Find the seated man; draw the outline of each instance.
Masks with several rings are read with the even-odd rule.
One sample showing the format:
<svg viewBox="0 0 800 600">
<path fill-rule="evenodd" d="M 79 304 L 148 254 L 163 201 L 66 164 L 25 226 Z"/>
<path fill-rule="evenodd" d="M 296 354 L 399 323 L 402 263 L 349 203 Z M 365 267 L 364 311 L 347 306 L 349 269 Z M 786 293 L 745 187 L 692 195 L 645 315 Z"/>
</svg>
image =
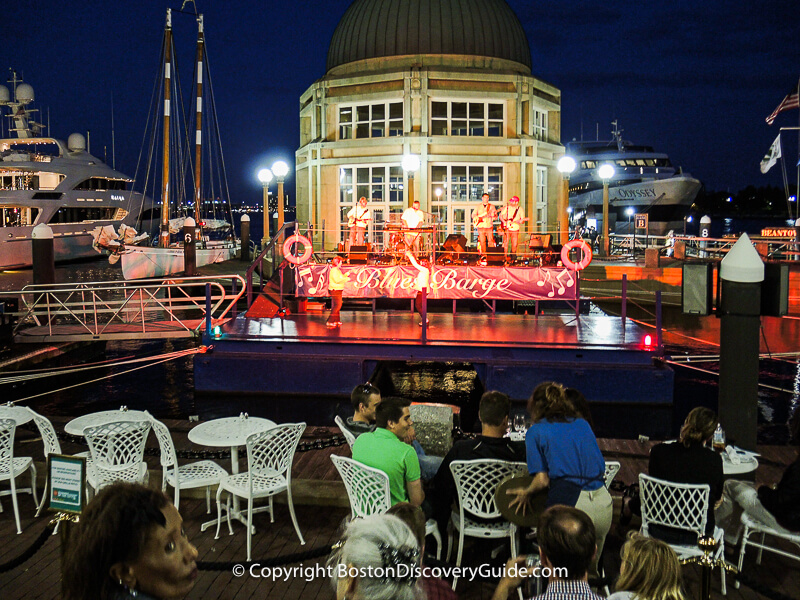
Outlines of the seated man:
<svg viewBox="0 0 800 600">
<path fill-rule="evenodd" d="M 381 401 L 380 389 L 368 382 L 367 383 L 358 385 L 352 390 L 350 398 L 354 409 L 354 416 L 346 418 L 345 425 L 350 432 L 357 438 L 360 434 L 373 431 L 376 427 L 374 423 L 377 407 Z"/>
<path fill-rule="evenodd" d="M 542 513 L 538 526 L 538 538 L 542 567 L 549 568 L 548 584 L 545 592 L 533 600 L 562 600 L 567 599 L 600 600 L 600 597 L 592 592 L 588 583 L 588 570 L 596 551 L 595 531 L 592 521 L 586 513 L 575 508 L 562 505 L 553 505 Z M 506 574 L 500 581 L 491 600 L 506 600 L 529 573 L 524 569 L 527 555 L 510 559 L 506 565 Z M 516 565 L 517 570 L 512 569 Z"/>
<path fill-rule="evenodd" d="M 410 402 L 399 398 L 387 398 L 378 405 L 376 412 L 376 429 L 372 432 L 362 434 L 357 438 L 352 450 L 353 459 L 364 464 L 385 472 L 389 478 L 392 505 L 402 502 L 409 502 L 416 506 L 421 506 L 426 498 L 422 487 L 419 461 L 415 450 L 403 441 L 413 424 L 411 420 L 409 409 Z"/>
<path fill-rule="evenodd" d="M 433 514 L 441 532 L 445 533 L 451 510 L 451 506 L 456 496 L 455 484 L 449 464 L 455 460 L 496 459 L 514 462 L 525 462 L 526 456 L 524 441 L 512 441 L 504 436 L 508 428 L 510 400 L 506 394 L 496 391 L 487 391 L 481 398 L 479 408 L 479 418 L 481 422 L 481 435 L 474 439 L 466 439 L 457 441 L 444 458 L 440 467 L 432 482 L 433 486 L 432 500 Z"/>
</svg>

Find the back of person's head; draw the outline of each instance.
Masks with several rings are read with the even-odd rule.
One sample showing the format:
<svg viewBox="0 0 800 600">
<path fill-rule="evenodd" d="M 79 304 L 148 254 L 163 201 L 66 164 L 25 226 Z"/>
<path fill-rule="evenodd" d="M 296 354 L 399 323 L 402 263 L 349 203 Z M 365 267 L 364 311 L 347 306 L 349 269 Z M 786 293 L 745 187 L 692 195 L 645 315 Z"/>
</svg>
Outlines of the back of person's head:
<svg viewBox="0 0 800 600">
<path fill-rule="evenodd" d="M 688 446 L 694 443 L 704 443 L 711 438 L 718 424 L 718 420 L 714 411 L 704 407 L 696 407 L 689 412 L 681 429 L 680 434 L 680 439 L 684 446 Z"/>
<path fill-rule="evenodd" d="M 634 532 L 623 546 L 621 553 L 621 573 L 616 585 L 616 590 L 633 592 L 637 600 L 684 600 L 681 588 L 681 566 L 676 554 L 669 545 L 655 538 L 644 537 Z"/>
<path fill-rule="evenodd" d="M 410 406 L 410 400 L 397 397 L 389 397 L 382 400 L 376 411 L 376 427 L 387 428 L 389 421 L 399 422 L 403 415 L 403 409 Z"/>
<path fill-rule="evenodd" d="M 410 528 L 418 543 L 421 550 L 424 546 L 426 527 L 426 521 L 424 512 L 421 507 L 415 506 L 408 502 L 401 502 L 394 505 L 387 510 L 385 514 L 394 515 L 400 519 Z"/>
<path fill-rule="evenodd" d="M 352 405 L 355 411 L 359 411 L 362 403 L 366 406 L 368 406 L 370 397 L 374 395 L 380 395 L 380 390 L 373 384 L 367 382 L 367 383 L 356 385 L 352 391 L 350 396 Z"/>
<path fill-rule="evenodd" d="M 352 600 L 413 600 L 419 597 L 420 591 L 416 584 L 420 561 L 420 548 L 414 533 L 402 520 L 392 515 L 382 514 L 354 520 L 348 527 L 340 546 L 331 556 L 328 563 L 332 573 L 332 583 L 339 599 L 346 597 Z M 357 574 L 357 581 L 350 581 L 351 576 Z M 344 571 L 348 576 L 341 578 Z"/>
<path fill-rule="evenodd" d="M 554 505 L 545 510 L 541 515 L 538 526 L 538 537 L 540 548 L 552 567 L 566 569 L 566 576 L 560 578 L 578 580 L 583 578 L 586 574 L 596 551 L 596 534 L 594 526 L 589 516 L 584 512 L 576 508 L 562 505 Z"/>
<path fill-rule="evenodd" d="M 482 396 L 480 400 L 479 411 L 479 417 L 482 424 L 495 427 L 499 427 L 503 425 L 505 419 L 509 416 L 510 406 L 510 400 L 507 394 L 497 391 L 487 391 Z"/>
<path fill-rule="evenodd" d="M 567 399 L 573 406 L 580 417 L 587 421 L 592 429 L 594 429 L 594 425 L 589 404 L 583 393 L 574 388 L 566 388 L 564 392 Z"/>
<path fill-rule="evenodd" d="M 577 410 L 567 399 L 563 386 L 555 382 L 545 382 L 538 385 L 534 390 L 528 402 L 528 411 L 535 423 L 543 419 L 553 422 L 565 422 L 580 416 Z"/>
<path fill-rule="evenodd" d="M 111 580 L 110 569 L 117 563 L 134 561 L 142 554 L 150 532 L 155 525 L 166 526 L 166 520 L 162 510 L 171 502 L 161 490 L 154 490 L 138 484 L 116 483 L 101 490 L 86 507 L 64 554 L 63 579 L 62 587 L 65 600 L 106 600 L 115 596 L 120 590 L 118 582 Z"/>
</svg>

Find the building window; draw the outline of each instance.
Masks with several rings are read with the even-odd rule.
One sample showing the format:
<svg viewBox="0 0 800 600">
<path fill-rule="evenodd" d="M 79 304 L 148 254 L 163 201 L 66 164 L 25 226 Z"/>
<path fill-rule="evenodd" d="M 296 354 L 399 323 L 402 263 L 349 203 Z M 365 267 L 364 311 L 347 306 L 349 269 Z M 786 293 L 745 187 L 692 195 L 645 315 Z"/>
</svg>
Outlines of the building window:
<svg viewBox="0 0 800 600">
<path fill-rule="evenodd" d="M 399 136 L 403 136 L 403 101 L 398 102 L 388 102 L 358 105 L 339 106 L 339 136 L 340 140 L 377 138 Z"/>
<path fill-rule="evenodd" d="M 544 167 L 537 167 L 536 194 L 536 231 L 543 232 L 547 232 L 547 169 Z"/>
<path fill-rule="evenodd" d="M 383 245 L 383 223 L 394 218 L 389 216 L 396 213 L 398 219 L 405 207 L 403 182 L 404 178 L 402 167 L 385 165 L 358 165 L 339 167 L 339 221 L 340 241 L 347 240 L 349 235 L 347 214 L 362 196 L 367 198 L 372 220 L 368 228 L 367 239 L 372 244 Z"/>
<path fill-rule="evenodd" d="M 431 118 L 430 131 L 432 135 L 468 136 L 475 137 L 503 137 L 504 125 L 504 103 L 488 102 L 439 101 L 431 101 Z"/>
<path fill-rule="evenodd" d="M 548 119 L 548 115 L 547 111 L 537 110 L 539 109 L 533 109 L 534 117 L 534 129 L 533 134 L 536 139 L 541 140 L 547 140 Z"/>
</svg>

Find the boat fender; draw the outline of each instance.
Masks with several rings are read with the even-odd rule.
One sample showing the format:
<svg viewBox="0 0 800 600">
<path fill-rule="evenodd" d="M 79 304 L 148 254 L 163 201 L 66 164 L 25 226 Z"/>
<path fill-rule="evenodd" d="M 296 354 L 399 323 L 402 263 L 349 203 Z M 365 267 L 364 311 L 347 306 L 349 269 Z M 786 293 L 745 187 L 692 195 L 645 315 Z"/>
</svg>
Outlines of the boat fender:
<svg viewBox="0 0 800 600">
<path fill-rule="evenodd" d="M 583 240 L 574 239 L 569 241 L 563 245 L 561 252 L 561 259 L 563 264 L 568 268 L 575 271 L 583 270 L 589 265 L 593 257 L 590 246 Z M 576 248 L 580 248 L 582 252 L 582 257 L 580 261 L 575 262 L 570 259 L 570 250 L 575 249 Z"/>
<path fill-rule="evenodd" d="M 284 258 L 289 262 L 295 265 L 301 265 L 308 261 L 312 254 L 313 250 L 313 246 L 310 240 L 304 236 L 298 234 L 294 234 L 286 239 L 283 245 L 283 250 Z M 292 253 L 292 248 L 294 244 L 300 244 L 304 247 L 302 253 L 296 255 Z"/>
</svg>

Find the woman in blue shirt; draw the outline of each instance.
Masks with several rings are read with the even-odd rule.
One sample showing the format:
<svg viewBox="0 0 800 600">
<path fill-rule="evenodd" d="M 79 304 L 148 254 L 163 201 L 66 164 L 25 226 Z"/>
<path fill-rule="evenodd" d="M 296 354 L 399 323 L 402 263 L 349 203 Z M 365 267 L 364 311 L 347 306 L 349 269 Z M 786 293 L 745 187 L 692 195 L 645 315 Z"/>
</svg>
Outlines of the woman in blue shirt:
<svg viewBox="0 0 800 600">
<path fill-rule="evenodd" d="M 558 504 L 573 506 L 587 513 L 594 523 L 597 540 L 597 551 L 592 564 L 592 576 L 597 574 L 597 563 L 612 521 L 613 507 L 612 500 L 604 484 L 605 462 L 591 428 L 565 396 L 563 385 L 547 381 L 537 386 L 528 402 L 528 410 L 534 423 L 526 433 L 526 447 L 528 470 L 534 477 L 532 483 L 526 488 L 513 489 L 507 492 L 518 496 L 511 504 L 520 508 L 525 502 L 528 495 L 547 489 L 547 506 Z"/>
</svg>

